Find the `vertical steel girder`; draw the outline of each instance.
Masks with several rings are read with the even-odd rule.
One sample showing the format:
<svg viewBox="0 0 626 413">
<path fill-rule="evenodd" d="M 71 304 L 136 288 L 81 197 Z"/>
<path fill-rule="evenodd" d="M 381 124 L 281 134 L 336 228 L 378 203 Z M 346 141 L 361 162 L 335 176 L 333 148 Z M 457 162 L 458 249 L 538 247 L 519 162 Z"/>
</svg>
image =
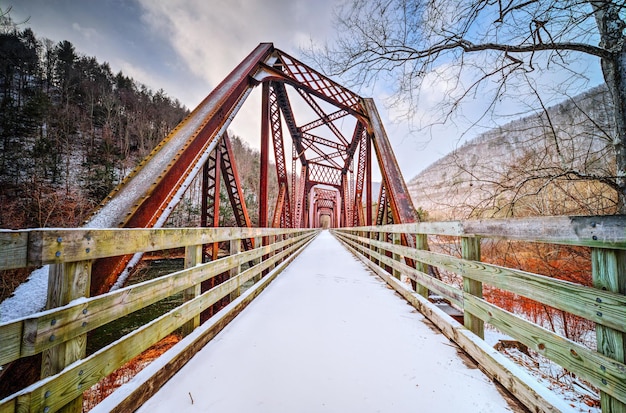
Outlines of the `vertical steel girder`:
<svg viewBox="0 0 626 413">
<path fill-rule="evenodd" d="M 352 225 L 357 226 L 366 225 L 363 218 L 362 197 L 366 170 L 367 138 L 367 130 L 363 127 L 360 132 L 359 141 L 359 154 L 356 175 L 357 173 L 353 209 L 354 211 Z"/>
<path fill-rule="evenodd" d="M 260 155 L 259 206 L 258 219 L 259 227 L 268 227 L 268 178 L 269 156 L 270 115 L 269 102 L 269 98 L 270 88 L 268 82 L 262 84 L 261 132 Z"/>
<path fill-rule="evenodd" d="M 284 148 L 284 143 L 282 131 L 281 113 L 278 103 L 278 98 L 274 88 L 271 86 L 269 96 L 270 123 L 271 127 L 273 144 L 274 148 L 275 163 L 280 192 L 284 191 L 284 195 L 281 204 L 280 214 L 284 216 L 281 220 L 284 226 L 289 228 L 292 227 L 292 212 L 289 192 L 289 182 L 286 165 L 286 160 Z"/>
<path fill-rule="evenodd" d="M 221 151 L 217 147 L 210 155 L 203 168 L 202 202 L 201 223 L 201 227 L 219 227 L 220 194 L 220 183 L 221 179 L 220 174 L 221 170 L 220 166 L 221 160 Z M 218 258 L 219 244 L 216 242 L 211 245 L 211 260 L 215 260 Z"/>
<path fill-rule="evenodd" d="M 407 187 L 393 152 L 392 148 L 373 100 L 368 98 L 363 100 L 365 107 L 370 119 L 370 126 L 373 137 L 373 144 L 383 177 L 383 181 L 387 186 L 386 191 L 388 192 L 387 197 L 392 210 L 395 223 L 410 223 L 419 221 L 416 211 L 414 207 Z"/>
<path fill-rule="evenodd" d="M 378 200 L 376 219 L 375 225 L 384 225 L 387 216 L 388 202 L 386 194 L 386 191 L 384 183 L 381 183 Z"/>
<path fill-rule="evenodd" d="M 231 145 L 230 140 L 226 132 L 222 138 L 220 146 L 221 157 L 221 169 L 227 192 L 233 212 L 234 217 L 238 227 L 251 227 L 251 221 L 247 209 L 244 196 Z M 244 250 L 250 250 L 254 248 L 254 241 L 251 239 L 242 239 Z"/>
<path fill-rule="evenodd" d="M 303 165 L 301 168 L 300 179 L 297 187 L 296 204 L 295 223 L 295 227 L 298 228 L 304 226 L 303 214 L 305 209 L 306 199 L 306 194 L 305 189 L 307 185 L 308 181 L 307 177 L 308 169 L 306 165 Z"/>
</svg>

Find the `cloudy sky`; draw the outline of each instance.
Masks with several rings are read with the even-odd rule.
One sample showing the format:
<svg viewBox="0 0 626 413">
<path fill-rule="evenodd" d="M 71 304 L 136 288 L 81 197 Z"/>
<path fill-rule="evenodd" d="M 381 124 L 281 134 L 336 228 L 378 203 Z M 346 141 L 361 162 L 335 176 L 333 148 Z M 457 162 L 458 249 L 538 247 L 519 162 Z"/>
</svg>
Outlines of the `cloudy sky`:
<svg viewBox="0 0 626 413">
<path fill-rule="evenodd" d="M 249 52 L 262 42 L 273 42 L 276 47 L 300 59 L 299 49 L 313 41 L 321 44 L 333 36 L 333 11 L 343 0 L 51 0 L 0 0 L 0 8 L 4 10 L 12 6 L 11 17 L 17 22 L 29 19 L 23 26 L 30 26 L 37 35 L 54 41 L 69 40 L 80 54 L 96 57 L 100 62 L 108 62 L 114 72 L 121 70 L 127 75 L 155 90 L 162 89 L 172 98 L 176 98 L 192 110 Z M 475 132 L 461 136 L 465 126 L 457 123 L 444 125 L 428 131 L 417 131 L 406 123 L 397 120 L 398 114 L 385 106 L 385 86 L 378 83 L 376 90 L 358 91 L 361 95 L 375 99 L 402 170 L 407 181 L 434 161 L 452 150 Z M 255 119 L 259 117 L 258 91 L 255 91 L 231 126 L 231 131 L 247 140 L 252 146 L 258 148 L 260 127 Z M 431 102 L 427 90 L 421 111 L 428 111 Z"/>
</svg>

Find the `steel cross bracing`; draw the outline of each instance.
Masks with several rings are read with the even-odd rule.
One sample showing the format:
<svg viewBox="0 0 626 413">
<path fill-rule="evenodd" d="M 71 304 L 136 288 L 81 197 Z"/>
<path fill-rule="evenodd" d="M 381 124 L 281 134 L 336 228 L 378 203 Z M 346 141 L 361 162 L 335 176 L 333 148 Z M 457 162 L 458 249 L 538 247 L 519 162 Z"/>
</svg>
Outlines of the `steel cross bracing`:
<svg viewBox="0 0 626 413">
<path fill-rule="evenodd" d="M 218 225 L 219 199 L 219 173 L 222 173 L 238 225 L 277 225 L 290 227 L 314 225 L 315 207 L 309 195 L 318 184 L 336 189 L 339 205 L 334 205 L 337 216 L 334 224 L 346 226 L 368 224 L 372 216 L 371 205 L 372 160 L 374 156 L 385 184 L 387 204 L 395 223 L 408 223 L 418 221 L 405 183 L 373 100 L 358 95 L 269 43 L 261 43 L 154 150 L 107 198 L 87 225 L 98 227 L 162 227 L 175 205 L 199 173 L 206 175 L 206 191 L 213 195 L 213 200 L 206 197 L 202 210 L 206 215 L 203 225 Z M 253 89 L 262 84 L 260 179 L 258 221 L 250 223 L 231 153 L 219 143 Z M 101 260 L 94 265 L 92 288 L 94 294 L 105 292 L 130 259 L 126 257 Z M 267 182 L 272 149 L 276 163 L 279 194 L 269 195 Z M 268 200 L 276 198 L 279 216 L 270 220 Z M 289 166 L 286 150 L 291 150 L 292 158 Z M 403 241 L 409 245 L 414 241 L 409 237 Z M 282 127 L 288 128 L 288 137 L 283 132 Z M 142 182 L 151 182 L 143 187 Z"/>
<path fill-rule="evenodd" d="M 237 226 L 242 227 L 252 227 L 251 221 L 247 209 L 244 196 L 235 161 L 229 136 L 226 132 L 221 140 L 219 147 L 220 151 L 220 166 L 226 189 L 233 213 Z M 254 242 L 250 239 L 243 239 L 243 246 L 245 250 L 250 250 L 254 248 Z"/>
<path fill-rule="evenodd" d="M 280 95 L 280 99 L 285 99 L 284 95 L 276 93 L 277 86 L 272 83 L 269 94 L 270 122 L 272 133 L 272 139 L 274 150 L 275 162 L 280 192 L 275 210 L 275 216 L 280 216 L 280 226 L 285 227 L 292 227 L 292 216 L 294 212 L 291 208 L 291 202 L 289 192 L 289 178 L 287 172 L 283 136 L 282 131 L 281 114 L 278 101 Z M 273 226 L 277 226 L 277 219 L 274 219 Z"/>
</svg>

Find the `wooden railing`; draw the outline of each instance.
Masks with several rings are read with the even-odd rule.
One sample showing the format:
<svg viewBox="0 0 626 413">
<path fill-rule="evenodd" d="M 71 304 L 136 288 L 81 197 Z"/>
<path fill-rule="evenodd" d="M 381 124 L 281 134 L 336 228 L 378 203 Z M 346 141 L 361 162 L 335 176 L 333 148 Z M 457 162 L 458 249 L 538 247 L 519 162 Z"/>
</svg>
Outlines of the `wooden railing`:
<svg viewBox="0 0 626 413">
<path fill-rule="evenodd" d="M 81 412 L 83 392 L 148 348 L 179 328 L 188 335 L 200 325 L 200 313 L 227 296 L 234 301 L 204 324 L 187 351 L 183 351 L 169 364 L 179 366 L 188 360 L 196 350 L 207 342 L 268 285 L 317 233 L 313 230 L 235 228 L 189 229 L 80 229 L 0 231 L 0 269 L 7 269 L 50 265 L 47 310 L 0 325 L 0 366 L 42 353 L 41 381 L 0 400 L 0 412 L 35 411 L 48 413 L 60 410 Z M 171 249 L 185 248 L 185 269 L 170 274 L 94 297 L 88 298 L 91 264 L 97 258 Z M 97 328 L 173 295 L 183 292 L 183 304 L 145 324 L 131 333 L 89 355 L 86 354 L 87 333 Z M 203 264 L 201 263 L 202 245 L 229 241 L 231 255 Z M 200 293 L 200 284 L 226 272 L 231 273 L 228 279 L 205 292 Z M 140 391 L 128 396 L 121 410 L 135 408 L 148 393 Z M 264 240 L 266 245 L 240 253 L 241 239 L 255 239 L 257 247 Z M 164 368 L 157 380 L 164 381 L 175 372 L 176 368 Z M 240 296 L 240 288 L 253 282 L 253 286 Z M 250 267 L 242 271 L 242 265 Z"/>
<path fill-rule="evenodd" d="M 494 378 L 534 411 L 555 411 L 549 395 L 543 395 L 541 387 L 522 377 L 510 362 L 483 341 L 485 322 L 489 324 L 597 387 L 601 391 L 602 412 L 626 412 L 626 258 L 626 216 L 605 216 L 601 217 L 549 217 L 545 218 L 424 223 L 338 229 L 333 232 L 350 249 L 466 351 Z M 481 262 L 481 239 L 494 239 L 590 247 L 593 288 L 541 275 Z M 596 323 L 597 352 L 490 303 L 482 297 L 484 284 L 525 297 Z M 461 257 L 432 252 L 427 248 L 429 238 L 436 235 L 460 238 Z M 429 302 L 429 291 L 444 298 L 454 307 L 463 311 L 464 327 Z M 455 273 L 462 278 L 462 288 L 456 288 L 428 274 L 429 266 Z M 410 236 L 415 240 L 416 249 L 401 245 L 401 239 Z M 401 273 L 412 280 L 412 284 L 398 281 Z"/>
</svg>

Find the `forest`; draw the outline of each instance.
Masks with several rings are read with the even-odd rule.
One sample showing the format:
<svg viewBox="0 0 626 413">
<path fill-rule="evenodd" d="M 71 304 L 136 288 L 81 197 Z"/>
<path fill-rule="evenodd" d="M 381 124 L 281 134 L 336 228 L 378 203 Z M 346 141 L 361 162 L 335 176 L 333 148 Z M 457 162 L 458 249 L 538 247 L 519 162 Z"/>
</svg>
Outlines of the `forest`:
<svg viewBox="0 0 626 413">
<path fill-rule="evenodd" d="M 54 42 L 48 39 L 39 39 L 29 27 L 21 30 L 5 22 L 0 29 L 0 160 L 0 202 L 3 208 L 0 218 L 0 227 L 9 228 L 78 226 L 90 212 L 140 160 L 145 157 L 189 112 L 178 100 L 168 97 L 163 90 L 154 91 L 119 72 L 114 74 L 108 63 L 99 63 L 95 57 L 81 55 L 69 41 Z"/>
</svg>

